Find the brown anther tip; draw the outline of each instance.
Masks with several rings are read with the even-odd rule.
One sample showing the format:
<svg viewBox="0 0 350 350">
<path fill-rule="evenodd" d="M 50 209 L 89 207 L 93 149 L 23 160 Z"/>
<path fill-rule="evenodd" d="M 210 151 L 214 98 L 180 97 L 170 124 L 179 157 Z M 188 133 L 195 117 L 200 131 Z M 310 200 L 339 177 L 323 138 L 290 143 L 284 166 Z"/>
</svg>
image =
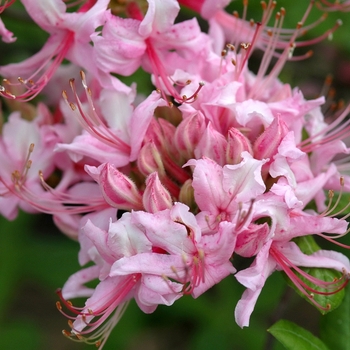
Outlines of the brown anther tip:
<svg viewBox="0 0 350 350">
<path fill-rule="evenodd" d="M 339 18 L 336 22 L 337 25 L 339 26 L 343 25 L 343 21 L 340 19 Z"/>
<path fill-rule="evenodd" d="M 262 7 L 263 10 L 266 10 L 267 6 L 266 2 L 265 1 L 261 1 L 260 3 Z"/>
<path fill-rule="evenodd" d="M 68 96 L 66 91 L 64 89 L 62 92 L 62 96 L 66 101 L 68 98 Z"/>
<path fill-rule="evenodd" d="M 69 83 L 71 87 L 73 87 L 75 82 L 75 79 L 73 78 L 69 80 Z"/>
<path fill-rule="evenodd" d="M 230 44 L 226 44 L 227 49 L 231 50 L 232 51 L 236 50 L 235 49 L 235 46 L 229 43 Z"/>
<path fill-rule="evenodd" d="M 73 324 L 72 320 L 68 320 L 68 324 L 70 328 L 73 328 L 74 327 Z"/>
<path fill-rule="evenodd" d="M 340 178 L 340 185 L 343 186 L 344 186 L 345 182 L 344 178 L 342 175 Z"/>
<path fill-rule="evenodd" d="M 33 152 L 35 146 L 34 143 L 31 143 L 29 147 L 29 151 L 30 153 Z"/>
<path fill-rule="evenodd" d="M 86 80 L 85 79 L 86 75 L 85 77 L 85 72 L 82 70 L 80 70 L 80 76 L 82 80 Z"/>
<path fill-rule="evenodd" d="M 94 314 L 92 309 L 88 309 L 87 312 L 88 310 L 89 315 L 93 315 Z"/>
<path fill-rule="evenodd" d="M 160 94 L 161 92 L 162 91 L 158 88 L 156 88 L 156 92 Z"/>
<path fill-rule="evenodd" d="M 187 100 L 187 96 L 185 95 L 183 95 L 182 98 L 183 101 L 186 101 Z"/>
<path fill-rule="evenodd" d="M 73 110 L 71 111 L 75 111 L 76 109 L 76 107 L 74 103 L 71 103 L 69 104 L 71 109 Z"/>
<path fill-rule="evenodd" d="M 250 19 L 250 21 L 249 22 L 251 27 L 253 27 L 255 23 L 255 20 L 254 19 Z"/>
<path fill-rule="evenodd" d="M 246 50 L 250 47 L 251 43 L 241 43 L 240 46 L 242 49 Z"/>
<path fill-rule="evenodd" d="M 236 60 L 232 59 L 231 62 L 235 67 L 236 65 Z"/>
<path fill-rule="evenodd" d="M 9 84 L 9 83 L 8 79 L 4 78 L 3 81 L 3 83 L 8 84 Z"/>
<path fill-rule="evenodd" d="M 221 53 L 221 57 L 225 57 L 227 54 L 227 50 L 222 50 Z"/>
<path fill-rule="evenodd" d="M 281 7 L 280 11 L 282 16 L 285 16 L 286 12 L 285 8 L 283 7 Z"/>
<path fill-rule="evenodd" d="M 271 37 L 272 37 L 272 33 L 273 34 L 271 29 L 267 30 L 267 35 Z"/>
<path fill-rule="evenodd" d="M 187 85 L 191 84 L 192 81 L 190 79 L 186 81 L 185 85 Z"/>
<path fill-rule="evenodd" d="M 95 345 L 97 348 L 100 347 L 101 343 L 101 341 L 97 341 L 96 340 Z"/>
<path fill-rule="evenodd" d="M 25 80 L 23 78 L 19 77 L 17 79 L 21 84 L 25 84 Z"/>
<path fill-rule="evenodd" d="M 60 302 L 58 300 L 56 303 L 56 307 L 58 310 L 62 310 L 62 306 Z"/>
<path fill-rule="evenodd" d="M 28 82 L 29 84 L 34 85 L 35 83 L 31 78 Z"/>
<path fill-rule="evenodd" d="M 277 12 L 275 16 L 275 17 L 278 21 L 281 17 L 281 13 L 279 12 Z"/>
<path fill-rule="evenodd" d="M 345 104 L 345 101 L 343 100 L 339 100 L 338 102 L 338 106 L 337 107 L 339 110 L 343 108 Z"/>
<path fill-rule="evenodd" d="M 332 74 L 328 74 L 326 77 L 325 82 L 327 85 L 331 85 L 333 80 L 333 76 Z"/>
<path fill-rule="evenodd" d="M 328 13 L 324 13 L 321 17 L 322 20 L 324 20 L 328 17 Z"/>
<path fill-rule="evenodd" d="M 173 107 L 173 103 L 172 102 L 168 102 L 168 105 L 171 109 Z"/>
<path fill-rule="evenodd" d="M 298 22 L 296 26 L 296 29 L 299 29 L 303 26 L 303 22 Z"/>
<path fill-rule="evenodd" d="M 62 334 L 67 337 L 70 338 L 71 337 L 71 333 L 66 330 L 62 330 Z"/>
<path fill-rule="evenodd" d="M 309 57 L 313 56 L 314 52 L 313 50 L 309 50 L 306 54 L 306 58 L 311 58 Z"/>
<path fill-rule="evenodd" d="M 239 15 L 237 11 L 235 11 L 234 10 L 233 15 L 235 18 L 239 18 Z"/>
<path fill-rule="evenodd" d="M 32 160 L 28 160 L 26 164 L 26 168 L 29 169 L 30 169 L 30 168 L 32 164 Z"/>
</svg>

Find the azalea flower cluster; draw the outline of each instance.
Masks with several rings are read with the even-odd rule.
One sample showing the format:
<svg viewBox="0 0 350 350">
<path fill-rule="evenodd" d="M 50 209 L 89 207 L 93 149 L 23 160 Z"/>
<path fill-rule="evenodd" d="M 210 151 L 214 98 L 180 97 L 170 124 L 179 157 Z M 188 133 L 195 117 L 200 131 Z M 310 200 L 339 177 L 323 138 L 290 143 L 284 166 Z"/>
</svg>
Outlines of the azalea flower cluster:
<svg viewBox="0 0 350 350">
<path fill-rule="evenodd" d="M 318 308 L 327 311 L 333 306 L 317 301 L 316 294 L 331 295 L 342 290 L 349 280 L 350 263 L 347 257 L 335 251 L 318 249 L 307 255 L 298 245 L 297 238 L 311 235 L 323 237 L 333 242 L 347 233 L 346 215 L 338 211 L 334 191 L 350 191 L 349 163 L 346 157 L 350 150 L 342 140 L 349 136 L 348 107 L 333 111 L 332 122 L 326 123 L 322 108 L 326 102 L 324 97 L 307 101 L 300 90 L 278 80 L 278 76 L 286 61 L 307 58 L 310 52 L 295 57 L 293 49 L 320 41 L 334 32 L 340 23 L 310 42 L 297 41 L 303 32 L 317 24 L 304 25 L 314 1 L 308 7 L 296 30 L 282 29 L 285 9 L 276 10 L 276 2 L 263 3 L 263 18 L 257 23 L 224 12 L 229 0 L 157 0 L 116 2 L 107 0 L 88 0 L 71 3 L 61 0 L 21 0 L 28 14 L 36 24 L 50 35 L 40 52 L 22 62 L 0 66 L 0 73 L 3 77 L 0 93 L 11 112 L 3 126 L 0 142 L 0 213 L 10 220 L 16 219 L 19 209 L 32 213 L 42 212 L 52 214 L 55 223 L 66 235 L 80 242 L 79 263 L 89 265 L 71 276 L 58 294 L 61 300 L 56 306 L 69 318 L 70 331 L 63 331 L 68 337 L 102 346 L 132 298 L 143 312 L 151 313 L 160 305 L 171 305 L 184 295 L 192 295 L 195 299 L 231 273 L 246 289 L 235 310 L 236 323 L 242 327 L 247 326 L 257 300 L 267 278 L 275 271 L 283 270 L 299 292 Z M 138 95 L 136 84 L 126 85 L 117 77 L 133 75 L 137 70 L 148 73 L 155 88 L 148 96 Z M 201 30 L 196 18 L 175 22 L 181 6 L 190 8 L 209 22 L 208 34 Z M 303 267 L 328 268 L 339 272 L 332 281 L 322 281 L 303 271 Z M 254 74 L 248 68 L 248 62 L 255 48 L 264 51 L 258 71 Z M 234 262 L 236 256 L 255 259 L 250 267 L 237 272 Z M 348 5 L 321 1 L 319 7 L 326 10 L 347 9 Z M 0 21 L 0 34 L 5 42 L 15 41 L 14 35 Z M 75 307 L 68 299 L 87 298 L 84 308 Z M 96 288 L 86 287 L 87 282 L 98 280 Z M 39 95 L 43 98 L 35 104 L 31 100 Z M 2 4 L 1 12 L 14 2 Z M 274 16 L 276 24 L 268 26 Z"/>
</svg>

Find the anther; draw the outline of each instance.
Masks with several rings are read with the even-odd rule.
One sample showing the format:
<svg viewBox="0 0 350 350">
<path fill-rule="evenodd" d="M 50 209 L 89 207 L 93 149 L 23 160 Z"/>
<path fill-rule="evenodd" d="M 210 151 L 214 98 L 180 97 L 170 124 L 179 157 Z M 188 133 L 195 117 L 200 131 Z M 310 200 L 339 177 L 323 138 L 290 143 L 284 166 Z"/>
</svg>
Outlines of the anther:
<svg viewBox="0 0 350 350">
<path fill-rule="evenodd" d="M 69 332 L 66 330 L 62 330 L 62 334 L 67 337 L 70 338 L 71 338 L 71 332 Z"/>
<path fill-rule="evenodd" d="M 240 46 L 242 49 L 247 50 L 248 50 L 251 45 L 251 43 L 241 43 Z"/>
</svg>

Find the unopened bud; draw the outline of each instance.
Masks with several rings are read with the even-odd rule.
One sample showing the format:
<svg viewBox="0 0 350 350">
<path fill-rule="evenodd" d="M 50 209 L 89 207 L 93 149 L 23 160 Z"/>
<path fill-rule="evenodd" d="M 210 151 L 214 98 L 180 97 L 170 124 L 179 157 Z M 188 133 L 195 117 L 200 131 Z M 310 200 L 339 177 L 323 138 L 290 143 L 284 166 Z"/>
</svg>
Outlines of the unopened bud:
<svg viewBox="0 0 350 350">
<path fill-rule="evenodd" d="M 228 138 L 227 136 L 228 144 L 226 151 L 226 164 L 239 164 L 242 160 L 242 155 L 241 157 L 242 152 L 246 151 L 253 155 L 252 147 L 250 141 L 237 129 L 232 127 L 228 132 Z"/>
<path fill-rule="evenodd" d="M 165 176 L 165 171 L 164 166 L 162 160 L 162 156 L 153 142 L 149 142 L 144 145 L 141 149 L 137 161 L 137 165 L 140 171 L 143 175 L 147 176 L 154 172 L 158 172 L 161 177 Z"/>
<path fill-rule="evenodd" d="M 100 186 L 103 195 L 107 203 L 108 203 L 113 207 L 120 209 L 129 210 L 133 209 L 135 210 L 139 210 L 143 209 L 142 198 L 140 194 L 138 189 L 132 180 L 122 173 L 109 163 L 105 163 L 98 168 L 100 172 L 97 180 Z"/>
<path fill-rule="evenodd" d="M 199 112 L 183 120 L 179 125 L 176 130 L 174 140 L 176 148 L 185 159 L 193 158 L 194 154 L 194 150 L 198 143 L 205 130 L 205 121 L 203 115 Z"/>
<path fill-rule="evenodd" d="M 171 196 L 168 190 L 164 187 L 160 181 L 157 173 L 153 173 L 146 179 L 146 187 L 144 192 L 142 201 L 145 209 L 149 212 L 154 213 L 163 210 L 172 208 L 172 201 Z"/>
</svg>

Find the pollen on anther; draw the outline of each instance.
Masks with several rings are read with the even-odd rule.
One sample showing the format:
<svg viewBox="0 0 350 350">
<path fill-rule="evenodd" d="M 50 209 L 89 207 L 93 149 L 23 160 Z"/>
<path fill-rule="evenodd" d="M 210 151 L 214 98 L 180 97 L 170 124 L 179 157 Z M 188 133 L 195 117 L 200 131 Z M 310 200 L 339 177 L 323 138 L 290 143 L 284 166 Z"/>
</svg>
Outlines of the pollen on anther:
<svg viewBox="0 0 350 350">
<path fill-rule="evenodd" d="M 67 337 L 70 338 L 71 336 L 71 332 L 69 332 L 66 330 L 62 330 L 62 334 Z"/>
<path fill-rule="evenodd" d="M 62 306 L 60 302 L 58 300 L 56 303 L 56 306 L 58 310 L 62 310 Z"/>
</svg>

